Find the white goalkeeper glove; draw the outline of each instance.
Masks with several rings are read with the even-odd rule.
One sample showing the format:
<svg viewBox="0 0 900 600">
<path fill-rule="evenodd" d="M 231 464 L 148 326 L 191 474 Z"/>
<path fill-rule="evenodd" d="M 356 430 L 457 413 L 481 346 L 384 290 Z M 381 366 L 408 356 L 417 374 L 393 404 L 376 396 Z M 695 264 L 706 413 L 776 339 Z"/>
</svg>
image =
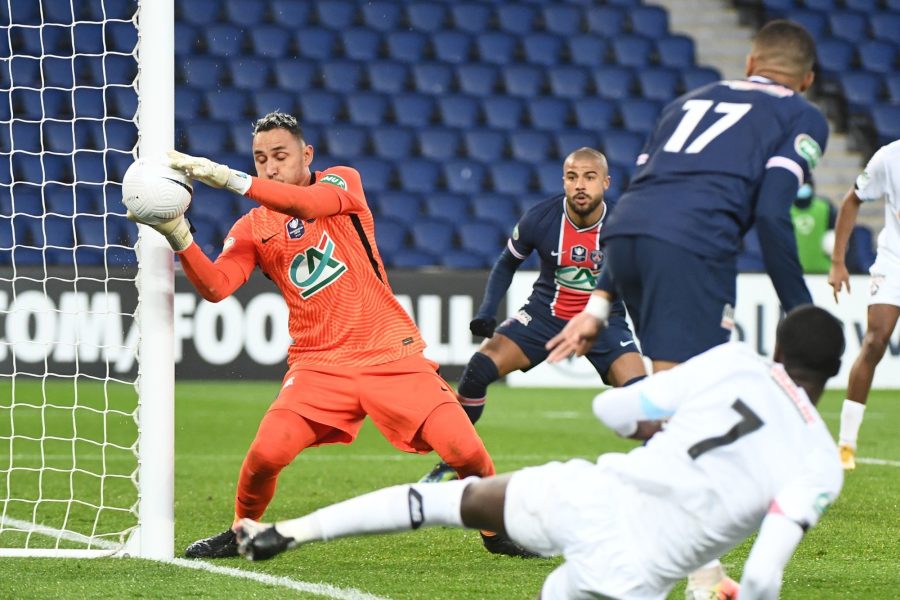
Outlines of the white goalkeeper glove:
<svg viewBox="0 0 900 600">
<path fill-rule="evenodd" d="M 243 196 L 250 187 L 252 182 L 250 176 L 243 172 L 231 169 L 226 165 L 216 163 L 206 158 L 191 156 L 171 149 L 167 154 L 169 160 L 168 167 L 182 171 L 188 176 L 212 187 L 223 188 Z"/>
<path fill-rule="evenodd" d="M 126 217 L 133 222 L 148 225 L 164 236 L 172 249 L 177 252 L 185 251 L 193 242 L 193 237 L 188 224 L 183 215 L 181 215 L 170 220 L 155 224 L 148 224 L 143 222 L 130 211 L 127 211 Z"/>
</svg>

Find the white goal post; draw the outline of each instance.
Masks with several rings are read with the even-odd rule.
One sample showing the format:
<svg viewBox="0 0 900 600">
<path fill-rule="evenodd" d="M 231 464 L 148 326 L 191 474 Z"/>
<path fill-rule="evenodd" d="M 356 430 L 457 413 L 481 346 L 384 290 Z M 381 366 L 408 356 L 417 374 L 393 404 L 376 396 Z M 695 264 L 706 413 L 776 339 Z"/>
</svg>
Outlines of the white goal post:
<svg viewBox="0 0 900 600">
<path fill-rule="evenodd" d="M 168 561 L 174 554 L 174 414 L 173 253 L 160 235 L 125 221 L 119 177 L 135 157 L 160 154 L 174 145 L 174 0 L 57 0 L 50 2 L 0 0 L 0 556 L 73 557 L 134 556 Z"/>
</svg>

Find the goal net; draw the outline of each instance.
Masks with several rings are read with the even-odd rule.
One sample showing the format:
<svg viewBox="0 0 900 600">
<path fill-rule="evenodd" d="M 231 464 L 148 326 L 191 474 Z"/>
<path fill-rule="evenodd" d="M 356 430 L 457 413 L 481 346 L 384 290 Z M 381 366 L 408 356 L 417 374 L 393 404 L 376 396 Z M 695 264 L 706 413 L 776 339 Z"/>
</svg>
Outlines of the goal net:
<svg viewBox="0 0 900 600">
<path fill-rule="evenodd" d="M 150 276 L 162 276 L 161 295 L 138 293 L 146 276 L 145 254 L 155 255 L 155 239 L 146 244 L 137 227 L 126 220 L 121 202 L 121 175 L 144 146 L 141 82 L 145 49 L 138 44 L 143 9 L 136 0 L 0 0 L 0 219 L 0 555 L 90 556 L 128 553 L 147 555 L 140 547 L 142 516 L 148 514 L 142 481 L 147 440 L 144 420 L 149 420 L 143 380 L 154 376 L 138 358 L 147 346 L 146 306 L 165 319 L 166 275 L 171 281 L 171 255 L 149 261 Z M 162 357 L 161 392 L 172 398 Z M 146 4 L 171 8 L 171 0 L 154 0 Z M 161 450 L 161 459 L 172 461 L 171 451 Z M 165 506 L 150 513 L 172 514 Z M 171 139 L 154 142 L 161 147 L 171 144 Z M 172 484 L 161 481 L 164 494 Z"/>
</svg>

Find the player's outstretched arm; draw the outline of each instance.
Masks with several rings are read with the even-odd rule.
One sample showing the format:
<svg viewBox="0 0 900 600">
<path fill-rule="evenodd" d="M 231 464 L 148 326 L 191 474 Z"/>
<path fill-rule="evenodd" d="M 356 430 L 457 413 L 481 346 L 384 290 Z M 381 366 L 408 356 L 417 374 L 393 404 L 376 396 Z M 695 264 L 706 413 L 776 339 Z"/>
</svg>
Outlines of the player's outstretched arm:
<svg viewBox="0 0 900 600">
<path fill-rule="evenodd" d="M 835 227 L 835 237 L 830 269 L 827 282 L 832 286 L 835 301 L 837 304 L 840 291 L 845 286 L 848 293 L 850 293 L 850 277 L 845 261 L 848 243 L 854 226 L 856 222 L 861 202 L 854 189 L 850 189 L 846 195 L 838 212 Z"/>
<path fill-rule="evenodd" d="M 601 290 L 594 290 L 584 310 L 569 321 L 560 333 L 549 340 L 545 347 L 550 351 L 547 360 L 552 363 L 561 361 L 573 355 L 582 356 L 590 349 L 601 329 L 606 326 L 611 306 L 609 294 Z"/>
<path fill-rule="evenodd" d="M 195 157 L 171 149 L 167 154 L 169 160 L 168 165 L 169 167 L 183 172 L 190 177 L 211 187 L 224 188 L 243 196 L 251 186 L 252 180 L 248 174 L 230 168 L 226 165 L 220 164 L 203 157 Z"/>
<path fill-rule="evenodd" d="M 744 568 L 743 576 L 740 583 L 740 600 L 774 600 L 779 597 L 784 569 L 804 534 L 803 529 L 793 520 L 782 514 L 770 512 L 764 519 L 758 535 Z"/>
</svg>

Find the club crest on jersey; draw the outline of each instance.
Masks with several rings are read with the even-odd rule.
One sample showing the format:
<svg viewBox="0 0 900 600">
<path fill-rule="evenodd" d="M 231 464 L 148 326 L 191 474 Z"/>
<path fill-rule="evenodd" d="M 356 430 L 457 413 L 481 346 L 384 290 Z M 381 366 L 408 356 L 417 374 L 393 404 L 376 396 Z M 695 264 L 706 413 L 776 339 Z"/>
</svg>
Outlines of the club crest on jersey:
<svg viewBox="0 0 900 600">
<path fill-rule="evenodd" d="M 305 231 L 305 227 L 302 221 L 298 218 L 293 218 L 286 222 L 286 228 L 287 234 L 290 239 L 299 239 L 304 235 Z"/>
<path fill-rule="evenodd" d="M 335 245 L 327 233 L 323 232 L 322 237 L 317 246 L 308 248 L 302 252 L 298 253 L 291 262 L 288 275 L 292 283 L 299 288 L 301 298 L 307 299 L 335 282 L 348 269 L 345 264 L 333 257 Z"/>
<path fill-rule="evenodd" d="M 319 182 L 334 185 L 344 190 L 347 190 L 347 183 L 343 178 L 338 175 L 334 174 L 326 174 Z"/>
<path fill-rule="evenodd" d="M 599 270 L 596 270 L 585 267 L 575 266 L 564 266 L 556 269 L 554 276 L 555 283 L 561 287 L 584 292 L 592 292 L 596 285 Z"/>
<path fill-rule="evenodd" d="M 603 252 L 599 249 L 593 249 L 590 253 L 590 260 L 595 266 L 595 268 L 599 268 L 603 261 L 603 256 L 604 258 Z"/>
<path fill-rule="evenodd" d="M 580 245 L 576 245 L 571 248 L 571 260 L 574 262 L 585 262 L 587 255 L 587 250 L 584 246 Z"/>
<path fill-rule="evenodd" d="M 822 155 L 822 151 L 820 145 L 812 137 L 804 133 L 795 137 L 794 144 L 794 148 L 798 155 L 805 159 L 810 169 L 814 169 Z"/>
</svg>

